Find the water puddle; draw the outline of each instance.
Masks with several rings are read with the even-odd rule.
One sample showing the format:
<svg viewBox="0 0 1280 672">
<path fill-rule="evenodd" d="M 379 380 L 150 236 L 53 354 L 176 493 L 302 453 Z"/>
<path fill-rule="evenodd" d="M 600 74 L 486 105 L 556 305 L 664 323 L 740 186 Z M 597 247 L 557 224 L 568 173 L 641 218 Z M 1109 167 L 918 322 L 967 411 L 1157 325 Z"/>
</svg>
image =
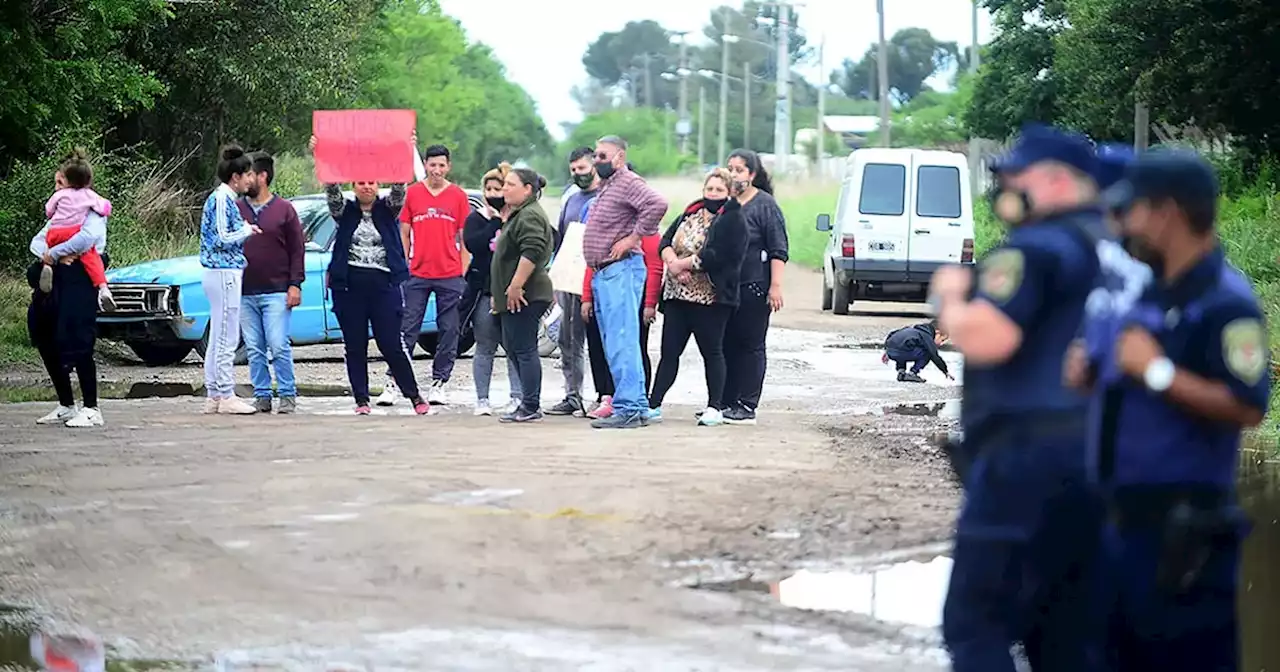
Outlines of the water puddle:
<svg viewBox="0 0 1280 672">
<path fill-rule="evenodd" d="M 961 411 L 961 401 L 957 399 L 943 402 L 909 403 L 883 407 L 882 412 L 887 415 L 934 417 L 947 420 L 959 420 Z"/>
</svg>

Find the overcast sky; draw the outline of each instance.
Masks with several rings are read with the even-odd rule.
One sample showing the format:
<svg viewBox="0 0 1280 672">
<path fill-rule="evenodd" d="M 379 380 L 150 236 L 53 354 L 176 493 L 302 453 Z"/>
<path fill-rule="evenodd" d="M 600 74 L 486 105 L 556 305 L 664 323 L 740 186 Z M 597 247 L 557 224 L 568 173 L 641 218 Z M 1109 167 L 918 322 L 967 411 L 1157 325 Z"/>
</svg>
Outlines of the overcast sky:
<svg viewBox="0 0 1280 672">
<path fill-rule="evenodd" d="M 692 30 L 699 36 L 713 9 L 726 0 L 600 0 L 439 0 L 444 12 L 460 20 L 470 40 L 488 43 L 505 66 L 509 77 L 531 94 L 552 136 L 562 137 L 561 123 L 580 120 L 582 114 L 570 94 L 571 87 L 587 80 L 581 59 L 588 45 L 603 32 L 619 30 L 629 21 L 651 19 L 671 30 Z M 798 10 L 801 28 L 814 46 L 825 36 L 827 70 L 833 69 L 845 58 L 859 58 L 877 38 L 876 0 L 806 0 Z M 886 27 L 888 36 L 905 27 L 925 27 L 938 39 L 968 45 L 971 41 L 971 0 L 886 0 Z M 985 44 L 991 37 L 990 19 L 984 9 L 979 22 L 979 40 Z M 799 70 L 812 81 L 817 81 L 817 64 Z"/>
</svg>

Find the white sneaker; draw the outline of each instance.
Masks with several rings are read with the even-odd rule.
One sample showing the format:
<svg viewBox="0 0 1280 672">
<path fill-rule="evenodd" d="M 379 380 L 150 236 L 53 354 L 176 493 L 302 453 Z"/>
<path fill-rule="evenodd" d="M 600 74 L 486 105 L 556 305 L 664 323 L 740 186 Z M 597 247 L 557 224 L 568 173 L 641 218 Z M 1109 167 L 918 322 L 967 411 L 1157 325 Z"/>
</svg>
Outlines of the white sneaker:
<svg viewBox="0 0 1280 672">
<path fill-rule="evenodd" d="M 80 428 L 99 427 L 105 424 L 104 419 L 99 409 L 86 407 L 81 409 L 77 414 L 66 422 L 66 427 Z"/>
<path fill-rule="evenodd" d="M 36 420 L 36 424 L 41 425 L 65 424 L 69 420 L 77 415 L 77 409 L 73 406 L 60 406 L 55 409 L 44 416 Z"/>
<path fill-rule="evenodd" d="M 515 413 L 520 407 L 522 403 L 522 399 L 512 398 L 503 410 L 505 414 Z"/>
<path fill-rule="evenodd" d="M 376 400 L 376 405 L 381 406 L 393 406 L 400 393 L 393 379 L 389 378 L 385 384 L 383 391 Z"/>
<path fill-rule="evenodd" d="M 204 404 L 202 412 L 204 414 L 215 414 L 219 412 L 220 402 L 222 400 L 215 398 L 207 398 Z"/>
<path fill-rule="evenodd" d="M 718 426 L 724 423 L 723 415 L 721 411 L 714 408 L 709 407 L 700 414 L 697 424 L 700 426 Z"/>
<path fill-rule="evenodd" d="M 428 391 L 427 398 L 428 403 L 434 405 L 443 405 L 447 404 L 446 395 L 446 382 L 439 380 L 433 381 Z"/>
<path fill-rule="evenodd" d="M 257 414 L 257 410 L 253 405 L 249 404 L 237 397 L 234 396 L 220 400 L 217 412 L 220 414 L 243 415 Z"/>
<path fill-rule="evenodd" d="M 492 409 L 488 400 L 478 400 L 474 408 L 473 414 L 478 417 L 481 416 L 492 416 Z"/>
</svg>

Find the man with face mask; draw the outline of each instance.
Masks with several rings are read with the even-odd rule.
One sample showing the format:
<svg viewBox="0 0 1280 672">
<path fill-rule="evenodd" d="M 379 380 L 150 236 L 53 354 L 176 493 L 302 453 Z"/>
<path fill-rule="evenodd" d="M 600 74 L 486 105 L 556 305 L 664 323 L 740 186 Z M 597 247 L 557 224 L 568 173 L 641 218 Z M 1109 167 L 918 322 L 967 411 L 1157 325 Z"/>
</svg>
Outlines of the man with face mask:
<svg viewBox="0 0 1280 672">
<path fill-rule="evenodd" d="M 1183 150 L 1154 150 L 1138 159 L 1111 195 L 1123 215 L 1124 230 L 1151 261 L 1156 278 L 1121 320 L 1113 343 L 1079 370 L 1076 383 L 1093 391 L 1089 435 L 1090 465 L 1107 498 L 1109 512 L 1102 548 L 1098 586 L 1109 610 L 1096 618 L 1111 625 L 1106 642 L 1111 665 L 1118 670 L 1234 670 L 1239 668 L 1235 595 L 1241 545 L 1249 526 L 1236 504 L 1235 479 L 1242 430 L 1260 424 L 1269 405 L 1270 369 L 1266 324 L 1248 278 L 1227 262 L 1215 229 L 1218 183 L 1211 167 L 1199 155 Z"/>
<path fill-rule="evenodd" d="M 567 288 L 556 292 L 556 299 L 560 306 L 562 314 L 558 340 L 565 386 L 565 396 L 562 401 L 546 409 L 546 414 L 564 416 L 572 415 L 585 416 L 586 412 L 581 391 L 585 375 L 585 343 L 587 336 L 587 326 L 583 320 L 581 290 L 575 291 Z M 556 255 L 560 254 L 561 246 L 572 223 L 585 221 L 587 208 L 597 195 L 600 181 L 593 163 L 594 149 L 584 146 L 573 150 L 569 156 L 569 166 L 574 189 L 563 197 L 554 249 Z"/>
<path fill-rule="evenodd" d="M 599 195 L 590 207 L 584 239 L 584 259 L 592 274 L 593 314 L 598 323 L 609 368 L 615 384 L 611 417 L 593 420 L 592 427 L 625 429 L 648 425 L 649 409 L 640 341 L 642 304 L 648 272 L 641 247 L 642 239 L 658 235 L 658 226 L 668 207 L 667 200 L 627 167 L 626 142 L 618 136 L 605 136 L 596 143 L 595 170 L 600 180 Z"/>
<path fill-rule="evenodd" d="M 1087 482 L 1084 456 L 1086 401 L 1062 383 L 1063 354 L 1076 336 L 1099 268 L 1093 240 L 1106 234 L 1097 200 L 1095 152 L 1086 138 L 1035 124 L 1025 129 L 1013 148 L 992 165 L 999 185 L 993 194 L 993 211 L 1011 227 L 1005 241 L 980 261 L 975 284 L 968 270 L 958 266 L 939 269 L 932 282 L 931 300 L 938 312 L 939 324 L 966 358 L 961 425 L 965 436 L 962 454 L 973 457 L 964 477 L 965 500 L 957 522 L 953 571 L 944 609 L 943 634 L 957 672 L 1013 672 L 1016 668 L 1009 649 L 1020 639 L 1034 670 L 1094 670 L 1096 650 L 1086 628 L 1090 609 L 1085 572 L 1093 556 L 1100 512 Z"/>
</svg>

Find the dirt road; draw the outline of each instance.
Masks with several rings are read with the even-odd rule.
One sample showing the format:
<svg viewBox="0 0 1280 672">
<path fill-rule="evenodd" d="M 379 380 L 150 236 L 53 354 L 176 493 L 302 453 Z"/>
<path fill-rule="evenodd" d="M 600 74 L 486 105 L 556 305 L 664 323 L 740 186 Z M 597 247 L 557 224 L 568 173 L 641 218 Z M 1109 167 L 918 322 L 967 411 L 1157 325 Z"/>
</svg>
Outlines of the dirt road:
<svg viewBox="0 0 1280 672">
<path fill-rule="evenodd" d="M 223 669 L 534 670 L 942 670 L 935 633 L 853 614 L 788 610 L 760 588 L 802 567 L 867 567 L 878 563 L 876 554 L 897 549 L 903 557 L 931 557 L 947 534 L 957 497 L 936 452 L 923 438 L 952 422 L 939 402 L 955 397 L 955 384 L 899 385 L 867 344 L 912 319 L 893 306 L 884 315 L 841 318 L 817 313 L 820 277 L 798 270 L 789 274 L 787 304 L 770 336 L 770 371 L 758 427 L 695 428 L 691 413 L 701 401 L 701 367 L 691 346 L 665 424 L 631 432 L 601 434 L 577 419 L 551 419 L 538 426 L 510 427 L 468 414 L 469 380 L 462 370 L 447 411 L 434 417 L 350 417 L 346 399 L 303 398 L 301 415 L 239 418 L 200 417 L 196 398 L 106 401 L 108 426 L 98 432 L 40 428 L 31 424 L 44 405 L 0 405 L 0 533 L 4 536 L 0 575 L 6 600 L 36 600 L 52 613 L 99 631 L 125 655 L 223 662 Z M 200 378 L 195 365 L 160 370 L 114 365 L 105 376 L 124 380 Z M 341 380 L 341 359 L 300 363 L 298 377 Z M 543 398 L 559 395 L 560 373 L 547 361 Z"/>
</svg>

